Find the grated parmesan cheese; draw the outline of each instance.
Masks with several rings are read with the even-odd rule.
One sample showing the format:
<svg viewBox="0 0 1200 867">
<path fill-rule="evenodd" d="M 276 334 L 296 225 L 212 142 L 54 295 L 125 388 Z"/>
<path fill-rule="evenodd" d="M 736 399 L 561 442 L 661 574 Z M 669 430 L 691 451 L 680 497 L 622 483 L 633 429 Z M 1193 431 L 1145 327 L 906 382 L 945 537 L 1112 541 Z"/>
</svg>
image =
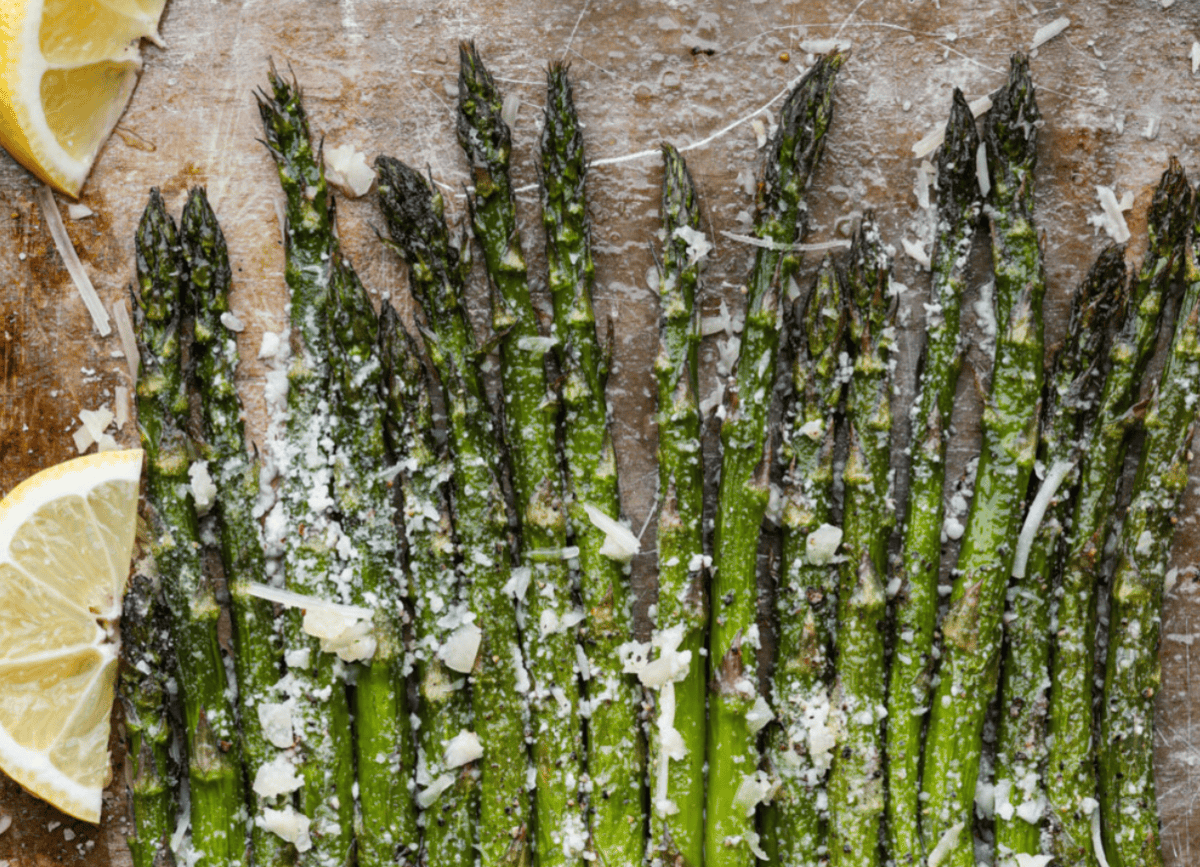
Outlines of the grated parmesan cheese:
<svg viewBox="0 0 1200 867">
<path fill-rule="evenodd" d="M 295 845 L 297 852 L 306 852 L 312 848 L 310 833 L 310 819 L 289 806 L 281 810 L 264 808 L 264 814 L 256 819 L 256 826 L 275 834 L 285 841 Z"/>
<path fill-rule="evenodd" d="M 1018 538 L 1011 574 L 1016 578 L 1024 578 L 1028 559 L 1034 539 L 1046 512 L 1059 487 L 1074 466 L 1074 461 L 1057 461 L 1052 465 L 1028 510 L 1027 516 Z"/>
<path fill-rule="evenodd" d="M 87 274 L 67 233 L 51 188 L 46 185 L 41 185 L 35 194 L 57 250 L 73 282 L 92 318 L 95 328 L 101 336 L 108 336 L 111 332 L 108 315 Z"/>
<path fill-rule="evenodd" d="M 810 534 L 806 540 L 806 556 L 810 564 L 817 565 L 824 565 L 832 562 L 842 541 L 843 533 L 841 528 L 828 524 L 823 524 Z"/>
<path fill-rule="evenodd" d="M 368 192 L 375 179 L 375 171 L 368 165 L 365 155 L 350 144 L 344 144 L 325 152 L 324 157 L 327 181 L 339 189 L 342 193 L 351 198 L 359 198 Z"/>
<path fill-rule="evenodd" d="M 927 860 L 927 867 L 938 867 L 944 860 L 956 843 L 959 835 L 964 827 L 964 823 L 958 822 L 945 831 L 934 848 L 930 853 Z"/>
<path fill-rule="evenodd" d="M 1035 34 L 1030 47 L 1031 52 L 1047 42 L 1059 35 L 1068 28 L 1071 22 L 1067 16 L 1062 16 L 1038 29 Z"/>
<path fill-rule="evenodd" d="M 978 147 L 976 154 L 976 163 L 977 179 L 981 195 L 985 197 L 990 193 L 991 186 L 986 148 L 986 144 L 982 141 Z"/>
<path fill-rule="evenodd" d="M 443 760 L 445 767 L 449 769 L 457 768 L 479 759 L 485 754 L 478 736 L 472 732 L 461 730 L 462 731 L 447 743 L 444 751 Z"/>
<path fill-rule="evenodd" d="M 1131 235 L 1122 212 L 1132 209 L 1133 201 L 1132 192 L 1127 192 L 1119 202 L 1112 188 L 1105 186 L 1096 186 L 1097 194 L 1101 208 L 1101 214 L 1088 217 L 1088 223 L 1105 231 L 1115 243 L 1126 243 Z"/>
<path fill-rule="evenodd" d="M 286 703 L 269 703 L 263 702 L 256 706 L 259 722 L 265 738 L 273 745 L 281 749 L 291 748 L 295 742 L 294 738 L 291 706 Z"/>
<path fill-rule="evenodd" d="M 912 152 L 915 158 L 921 159 L 931 154 L 938 149 L 944 141 L 945 133 L 944 126 L 938 126 L 912 146 Z M 991 108 L 992 104 L 990 97 L 986 95 L 968 103 L 973 117 L 977 118 Z"/>
<path fill-rule="evenodd" d="M 256 773 L 252 787 L 254 792 L 263 797 L 270 798 L 295 791 L 303 785 L 303 780 L 297 775 L 289 757 L 285 755 L 279 755 L 270 762 L 261 766 Z"/>
<path fill-rule="evenodd" d="M 640 543 L 636 535 L 627 527 L 590 504 L 584 504 L 584 508 L 592 524 L 607 535 L 599 553 L 619 562 L 628 563 L 640 549 Z"/>
<path fill-rule="evenodd" d="M 466 623 L 456 629 L 438 651 L 438 655 L 449 669 L 461 673 L 469 673 L 473 670 L 478 654 L 482 639 L 482 630 L 473 623 Z"/>
<path fill-rule="evenodd" d="M 218 492 L 210 473 L 207 461 L 194 461 L 188 468 L 190 487 L 196 511 L 198 515 L 202 516 L 208 513 L 215 501 Z"/>
<path fill-rule="evenodd" d="M 422 810 L 426 810 L 434 804 L 443 792 L 453 786 L 457 775 L 450 773 L 444 773 L 434 780 L 416 796 L 417 804 Z"/>
<path fill-rule="evenodd" d="M 140 357 L 131 318 L 127 299 L 122 298 L 113 304 L 113 317 L 126 361 L 133 386 L 137 384 L 140 361 Z"/>
</svg>

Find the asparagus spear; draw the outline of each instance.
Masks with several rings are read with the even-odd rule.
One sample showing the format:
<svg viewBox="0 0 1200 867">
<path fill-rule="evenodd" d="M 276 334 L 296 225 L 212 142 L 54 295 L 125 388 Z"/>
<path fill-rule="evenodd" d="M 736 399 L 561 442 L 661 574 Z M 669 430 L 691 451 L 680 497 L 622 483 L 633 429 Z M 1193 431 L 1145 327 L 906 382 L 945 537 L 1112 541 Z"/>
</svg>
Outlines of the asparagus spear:
<svg viewBox="0 0 1200 867">
<path fill-rule="evenodd" d="M 1042 426 L 1037 456 L 1046 473 L 1036 497 L 1031 489 L 1008 594 L 998 736 L 994 769 L 995 786 L 1011 809 L 996 812 L 995 845 L 1007 857 L 1022 853 L 1032 856 L 1042 853 L 1042 811 L 1047 798 L 1043 775 L 1047 755 L 1046 732 L 1053 585 L 1061 541 L 1078 479 L 1079 442 L 1088 435 L 1092 413 L 1103 380 L 1108 324 L 1125 291 L 1124 249 L 1112 244 L 1103 251 L 1074 295 L 1065 343 L 1056 351 L 1042 409 Z"/>
<path fill-rule="evenodd" d="M 383 377 L 378 346 L 379 326 L 370 298 L 350 264 L 338 257 L 333 268 L 328 316 L 333 349 L 330 355 L 333 455 L 333 488 L 348 553 L 340 558 L 341 581 L 348 581 L 351 602 L 373 609 L 374 652 L 358 668 L 354 701 L 355 745 L 361 817 L 357 831 L 357 857 L 360 867 L 394 864 L 399 853 L 401 863 L 415 863 L 417 844 L 416 811 L 410 791 L 415 755 L 406 695 L 403 631 L 403 579 L 399 567 L 400 539 L 392 496 L 382 469 L 389 462 L 384 437 Z"/>
<path fill-rule="evenodd" d="M 167 681 L 172 672 L 169 631 L 166 612 L 158 589 L 148 576 L 138 573 L 132 577 L 125 595 L 121 623 L 123 665 L 121 671 L 120 690 L 125 710 L 125 727 L 128 737 L 128 754 L 132 765 L 131 789 L 134 825 L 128 844 L 134 867 L 160 867 L 174 863 L 168 843 L 170 834 L 174 831 L 177 780 L 170 753 L 172 735 L 169 721 Z"/>
<path fill-rule="evenodd" d="M 234 710 L 230 702 L 225 667 L 218 640 L 219 608 L 211 582 L 202 569 L 199 534 L 188 474 L 194 448 L 186 432 L 189 413 L 180 355 L 181 294 L 184 268 L 176 230 L 157 189 L 152 190 L 136 235 L 138 298 L 135 326 L 143 372 L 137 386 L 138 424 L 147 459 L 147 495 L 155 541 L 151 549 L 163 583 L 163 591 L 178 668 L 184 714 L 191 798 L 192 846 L 216 864 L 245 864 L 245 830 L 241 816 L 243 792 Z"/>
<path fill-rule="evenodd" d="M 782 573 L 775 603 L 779 618 L 773 692 L 777 727 L 771 728 L 766 751 L 767 766 L 778 789 L 764 816 L 764 847 L 771 863 L 795 867 L 819 864 L 827 846 L 824 824 L 825 779 L 831 757 L 821 736 L 829 732 L 830 610 L 836 597 L 836 568 L 819 542 L 831 534 L 836 415 L 843 388 L 839 367 L 846 318 L 841 286 L 831 259 L 823 261 L 813 289 L 786 338 L 794 345 L 791 390 L 785 409 L 783 514 Z M 811 557 L 807 549 L 810 537 L 815 547 Z"/>
<path fill-rule="evenodd" d="M 830 864 L 835 865 L 880 865 L 880 819 L 884 811 L 882 719 L 885 712 L 885 658 L 883 631 L 886 610 L 885 573 L 888 541 L 894 522 L 891 493 L 890 454 L 892 376 L 889 357 L 894 346 L 894 308 L 889 283 L 890 261 L 870 211 L 860 226 L 840 277 L 849 309 L 847 333 L 854 356 L 853 374 L 848 389 L 849 450 L 843 475 L 845 486 L 843 557 L 838 584 L 837 670 L 831 704 L 838 713 L 839 730 L 828 781 Z"/>
<path fill-rule="evenodd" d="M 1040 247 L 1032 219 L 1038 114 L 1026 57 L 1014 54 L 1009 78 L 996 99 L 988 119 L 985 139 L 993 182 L 991 217 L 998 331 L 990 391 L 982 418 L 983 438 L 971 511 L 962 543 L 948 613 L 943 624 L 944 645 L 926 745 L 921 822 L 925 852 L 940 846 L 946 867 L 974 865 L 972 823 L 975 788 L 980 762 L 984 716 L 997 684 L 1003 608 L 1023 500 L 1035 457 L 1043 371 L 1042 300 L 1045 286 Z"/>
<path fill-rule="evenodd" d="M 330 482 L 332 459 L 328 319 L 333 268 L 339 255 L 332 200 L 318 156 L 314 154 L 300 91 L 271 70 L 271 93 L 260 92 L 258 102 L 268 148 L 277 165 L 280 182 L 286 198 L 285 277 L 291 294 L 290 311 L 294 357 L 288 375 L 286 446 L 278 460 L 283 477 L 281 495 L 288 526 L 295 530 L 284 551 L 287 589 L 339 603 L 351 602 L 334 581 L 336 561 Z M 299 794 L 299 810 L 311 822 L 311 848 L 302 854 L 311 862 L 343 864 L 351 857 L 354 839 L 354 761 L 348 699 L 341 675 L 343 663 L 332 654 L 322 653 L 318 639 L 304 632 L 301 611 L 292 608 L 285 619 L 285 639 L 292 654 L 309 653 L 309 665 L 289 668 L 294 693 L 293 724 L 299 740 L 291 755 L 302 784 Z"/>
<path fill-rule="evenodd" d="M 1093 739 L 1093 664 L 1096 623 L 1096 587 L 1125 451 L 1126 434 L 1139 413 L 1131 410 L 1157 339 L 1162 310 L 1166 306 L 1184 257 L 1185 239 L 1191 216 L 1191 192 L 1181 166 L 1172 160 L 1156 191 L 1148 216 L 1150 242 L 1147 254 L 1122 304 L 1121 326 L 1108 351 L 1109 370 L 1098 403 L 1097 416 L 1082 451 L 1079 490 L 1073 512 L 1057 599 L 1055 648 L 1052 655 L 1047 789 L 1054 820 L 1051 824 L 1053 854 L 1067 867 L 1098 867 L 1091 828 L 1097 785 Z"/>
<path fill-rule="evenodd" d="M 806 211 L 804 192 L 822 150 L 825 133 L 832 119 L 833 82 L 845 56 L 837 53 L 821 58 L 789 95 L 782 106 L 779 126 L 769 151 L 759 197 L 755 236 L 771 245 L 757 248 L 750 281 L 740 355 L 721 431 L 723 455 L 714 541 L 711 627 L 708 657 L 714 673 L 707 739 L 708 777 L 705 842 L 706 864 L 716 867 L 751 864 L 757 845 L 753 822 L 755 798 L 746 803 L 758 762 L 756 739 L 747 717 L 758 697 L 755 652 L 756 572 L 759 530 L 769 497 L 766 425 L 779 334 L 780 288 L 797 264 L 792 246 L 803 234 Z"/>
<path fill-rule="evenodd" d="M 688 234 L 699 231 L 700 217 L 695 187 L 682 156 L 669 144 L 662 145 L 665 168 L 662 189 L 664 237 L 659 285 L 661 313 L 660 346 L 654 369 L 658 391 L 658 455 L 661 504 L 657 537 L 659 572 L 654 631 L 665 654 L 671 646 L 683 668 L 651 694 L 651 817 L 649 855 L 653 864 L 697 867 L 702 863 L 703 813 L 691 806 L 702 802 L 704 788 L 705 712 L 706 680 L 703 650 L 708 618 L 703 540 L 703 476 L 698 381 L 699 308 L 694 304 L 701 264 L 688 256 Z"/>
<path fill-rule="evenodd" d="M 525 791 L 528 763 L 524 747 L 529 705 L 513 697 L 528 691 L 528 679 L 520 646 L 513 596 L 522 596 L 530 576 L 528 570 L 510 570 L 504 498 L 496 471 L 498 460 L 486 396 L 477 372 L 475 337 L 461 300 L 469 263 L 452 241 L 443 218 L 444 200 L 414 170 L 391 158 L 381 157 L 376 164 L 379 174 L 377 189 L 394 247 L 409 264 L 410 285 L 430 327 L 421 334 L 446 398 L 450 445 L 454 466 L 452 507 L 461 553 L 463 591 L 482 633 L 480 649 L 470 680 L 476 733 L 482 745 L 478 838 L 482 864 L 521 867 L 530 863 L 528 840 L 529 812 Z"/>
<path fill-rule="evenodd" d="M 388 429 L 393 459 L 402 462 L 398 486 L 403 507 L 410 595 L 414 607 L 412 656 L 420 693 L 417 766 L 418 804 L 422 806 L 422 862 L 432 867 L 470 867 L 475 863 L 474 840 L 478 772 L 474 762 L 449 766 L 444 756 L 448 745 L 473 726 L 465 673 L 449 667 L 439 653 L 468 622 L 454 563 L 455 549 L 445 482 L 452 473 L 446 441 L 434 435 L 432 399 L 433 384 L 422 363 L 416 346 L 391 305 L 385 301 L 380 318 L 380 345 L 388 407 Z"/>
<path fill-rule="evenodd" d="M 192 374 L 194 389 L 199 393 L 204 437 L 202 448 L 216 489 L 215 506 L 219 518 L 220 550 L 230 595 L 234 629 L 238 650 L 234 660 L 239 686 L 238 692 L 245 775 L 252 787 L 259 771 L 279 754 L 265 737 L 257 706 L 273 697 L 282 669 L 282 648 L 273 604 L 249 594 L 250 583 L 265 581 L 265 562 L 260 525 L 253 511 L 259 488 L 259 461 L 247 453 L 241 403 L 234 383 L 238 359 L 236 338 L 221 318 L 230 312 L 228 297 L 231 273 L 224 236 L 202 188 L 192 190 L 182 216 L 180 234 L 187 264 L 189 301 L 195 315 Z M 254 863 L 271 866 L 290 862 L 288 846 L 278 837 L 255 823 L 250 832 Z M 280 798 L 251 794 L 252 817 L 262 817 L 264 808 L 280 808 Z"/>
<path fill-rule="evenodd" d="M 1200 379 L 1200 270 L 1196 266 L 1197 243 L 1194 239 L 1185 274 L 1187 282 L 1167 361 L 1144 417 L 1146 436 L 1134 484 L 1132 499 L 1121 530 L 1111 588 L 1110 627 L 1100 724 L 1099 753 L 1099 783 L 1104 847 L 1112 867 L 1155 867 L 1163 864 L 1153 762 L 1154 700 L 1162 681 L 1158 656 L 1164 576 L 1167 569 L 1178 511 L 1189 480 L 1190 448 L 1197 422 L 1196 382 Z"/>
<path fill-rule="evenodd" d="M 607 367 L 597 336 L 592 300 L 594 277 L 584 187 L 586 169 L 583 142 L 566 67 L 555 63 L 549 68 L 546 119 L 541 141 L 543 220 L 547 233 L 548 274 L 563 381 L 562 392 L 565 414 L 563 428 L 568 517 L 579 556 L 581 594 L 588 618 L 580 632 L 589 665 L 587 767 L 591 788 L 589 806 L 592 846 L 599 861 L 606 864 L 634 864 L 642 858 L 644 842 L 637 831 L 646 824 L 641 785 L 645 776 L 645 745 L 637 734 L 640 693 L 636 680 L 624 674 L 619 648 L 632 637 L 627 552 L 610 553 L 605 547 L 608 535 L 591 517 L 590 508 L 615 521 L 620 518 L 617 466 L 609 429 L 605 387 Z"/>
<path fill-rule="evenodd" d="M 973 115 L 960 90 L 955 89 L 944 143 L 938 153 L 937 207 L 939 228 L 932 260 L 931 310 L 926 319 L 926 341 L 912 417 L 908 506 L 903 529 L 898 578 L 900 583 L 895 602 L 894 651 L 889 676 L 887 743 L 887 821 L 889 849 L 900 867 L 923 863 L 924 857 L 919 826 L 921 738 L 930 687 L 929 680 L 938 604 L 937 586 L 944 515 L 945 452 L 961 360 L 959 324 L 967 263 L 982 203 L 975 165 L 979 142 Z"/>
<path fill-rule="evenodd" d="M 535 792 L 537 857 L 541 865 L 580 864 L 588 841 L 578 788 L 584 772 L 579 684 L 576 676 L 577 614 L 573 609 L 560 471 L 556 451 L 555 400 L 546 380 L 544 358 L 548 342 L 541 335 L 531 298 L 509 174 L 511 132 L 502 118 L 502 97 L 473 44 L 460 45 L 458 139 L 473 169 L 472 223 L 493 287 L 493 326 L 500 339 L 502 383 L 523 564 L 532 568 L 535 591 L 525 599 L 530 627 L 523 634 L 533 687 L 531 695 L 537 787 Z"/>
</svg>

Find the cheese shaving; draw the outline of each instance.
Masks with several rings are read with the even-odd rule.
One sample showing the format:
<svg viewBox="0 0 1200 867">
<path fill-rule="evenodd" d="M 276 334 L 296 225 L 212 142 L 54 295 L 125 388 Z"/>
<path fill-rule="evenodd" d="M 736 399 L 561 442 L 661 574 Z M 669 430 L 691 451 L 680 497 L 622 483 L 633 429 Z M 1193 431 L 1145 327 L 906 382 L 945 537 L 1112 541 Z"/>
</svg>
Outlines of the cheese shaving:
<svg viewBox="0 0 1200 867">
<path fill-rule="evenodd" d="M 265 738 L 272 744 L 281 749 L 286 749 L 292 747 L 295 741 L 293 729 L 291 706 L 285 703 L 276 703 L 260 702 L 256 708 L 259 722 Z"/>
<path fill-rule="evenodd" d="M 322 651 L 336 653 L 343 661 L 352 662 L 365 660 L 373 657 L 377 644 L 370 626 L 373 612 L 369 609 L 358 606 L 337 604 L 317 597 L 304 595 L 258 583 L 252 582 L 248 586 L 248 591 L 251 595 L 286 606 L 304 610 L 303 628 L 306 634 L 319 638 Z"/>
<path fill-rule="evenodd" d="M 964 827 L 964 822 L 958 822 L 945 831 L 934 848 L 930 853 L 927 860 L 927 867 L 938 867 L 944 860 L 956 843 L 959 836 Z"/>
<path fill-rule="evenodd" d="M 122 298 L 113 304 L 113 317 L 122 346 L 130 376 L 133 384 L 137 384 L 140 361 L 140 355 L 138 350 L 127 299 Z"/>
<path fill-rule="evenodd" d="M 1029 50 L 1035 50 L 1067 29 L 1072 21 L 1066 16 L 1062 16 L 1038 29 L 1035 34 Z"/>
<path fill-rule="evenodd" d="M 627 527 L 590 504 L 584 504 L 584 508 L 592 524 L 607 535 L 599 553 L 619 562 L 628 563 L 640 549 L 640 543 L 636 535 Z"/>
<path fill-rule="evenodd" d="M 472 732 L 463 730 L 447 743 L 444 752 L 443 761 L 447 769 L 457 768 L 479 759 L 485 754 L 478 736 Z"/>
<path fill-rule="evenodd" d="M 817 565 L 825 565 L 832 561 L 842 540 L 843 532 L 841 528 L 828 524 L 823 524 L 806 537 L 806 556 L 810 564 Z"/>
<path fill-rule="evenodd" d="M 989 194 L 991 187 L 986 148 L 986 144 L 982 141 L 978 147 L 976 155 L 976 162 L 977 178 L 981 195 L 985 197 Z"/>
<path fill-rule="evenodd" d="M 1109 867 L 1109 863 L 1106 858 L 1101 831 L 1101 823 L 1098 803 L 1092 810 L 1091 819 L 1091 838 L 1095 855 L 1100 867 Z"/>
<path fill-rule="evenodd" d="M 1130 239 L 1131 235 L 1122 212 L 1132 207 L 1132 195 L 1127 193 L 1119 203 L 1111 187 L 1103 186 L 1096 186 L 1097 194 L 1102 211 L 1101 215 L 1094 215 L 1088 218 L 1088 223 L 1103 229 L 1115 243 L 1124 243 Z"/>
<path fill-rule="evenodd" d="M 443 792 L 453 786 L 457 776 L 451 773 L 445 773 L 438 777 L 417 795 L 417 804 L 422 810 L 426 810 L 434 804 Z"/>
<path fill-rule="evenodd" d="M 473 623 L 466 623 L 456 629 L 438 651 L 438 655 L 447 667 L 454 671 L 461 673 L 469 673 L 473 670 L 482 639 L 482 630 Z"/>
<path fill-rule="evenodd" d="M 288 806 L 281 810 L 265 808 L 263 815 L 256 819 L 256 824 L 261 828 L 275 834 L 285 841 L 295 845 L 297 852 L 306 852 L 312 848 L 310 833 L 310 819 L 306 816 L 296 812 L 293 807 Z"/>
<path fill-rule="evenodd" d="M 368 165 L 365 155 L 348 143 L 324 152 L 324 159 L 327 181 L 350 198 L 358 198 L 367 193 L 375 180 L 375 171 Z"/>
<path fill-rule="evenodd" d="M 1028 511 L 1024 524 L 1018 538 L 1011 572 L 1012 576 L 1019 579 L 1025 577 L 1027 563 L 1033 542 L 1048 507 L 1062 482 L 1074 466 L 1074 461 L 1057 461 L 1051 467 Z"/>
<path fill-rule="evenodd" d="M 48 185 L 41 185 L 34 194 L 42 210 L 47 225 L 59 254 L 63 260 L 67 270 L 92 318 L 96 329 L 101 336 L 108 336 L 111 332 L 108 315 L 87 274 L 67 233 L 52 191 Z"/>
<path fill-rule="evenodd" d="M 114 390 L 114 399 L 115 421 L 118 430 L 123 429 L 130 419 L 129 412 L 130 392 L 128 387 L 124 386 L 116 386 Z"/>
<path fill-rule="evenodd" d="M 837 249 L 849 248 L 851 244 L 850 240 L 841 239 L 823 242 L 809 243 L 784 244 L 755 237 L 721 230 L 720 234 L 728 239 L 753 246 L 783 252 L 819 252 Z"/>
<path fill-rule="evenodd" d="M 303 780 L 295 774 L 295 770 L 288 756 L 280 755 L 268 763 L 261 766 L 256 773 L 252 787 L 253 791 L 262 797 L 271 798 L 296 791 L 303 785 Z"/>
<path fill-rule="evenodd" d="M 359 606 L 339 604 L 313 596 L 305 595 L 255 582 L 250 582 L 247 589 L 250 595 L 291 608 L 322 610 L 340 614 L 347 618 L 371 620 L 373 614 L 373 610 Z"/>
<path fill-rule="evenodd" d="M 197 514 L 202 516 L 208 513 L 215 501 L 218 491 L 210 473 L 207 461 L 194 461 L 188 468 L 191 492 Z"/>
</svg>

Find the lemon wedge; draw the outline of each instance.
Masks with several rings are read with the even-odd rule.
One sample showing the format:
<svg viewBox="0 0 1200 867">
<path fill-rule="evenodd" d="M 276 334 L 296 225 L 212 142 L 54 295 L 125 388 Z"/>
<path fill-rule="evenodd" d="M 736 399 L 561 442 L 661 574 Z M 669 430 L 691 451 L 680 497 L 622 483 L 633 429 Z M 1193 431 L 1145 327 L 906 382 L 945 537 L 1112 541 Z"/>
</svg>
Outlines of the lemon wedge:
<svg viewBox="0 0 1200 867">
<path fill-rule="evenodd" d="M 116 629 L 134 541 L 142 450 L 129 450 L 87 455 L 42 471 L 21 483 L 0 502 L 0 768 L 24 788 L 71 816 L 94 823 L 99 822 L 102 790 L 109 778 L 108 741 L 119 650 Z"/>
<path fill-rule="evenodd" d="M 142 37 L 157 41 L 157 26 L 166 0 L 0 0 L 0 142 L 18 161 L 53 188 L 77 197 L 100 149 L 112 131 L 131 96 L 141 68 L 139 44 Z"/>
</svg>

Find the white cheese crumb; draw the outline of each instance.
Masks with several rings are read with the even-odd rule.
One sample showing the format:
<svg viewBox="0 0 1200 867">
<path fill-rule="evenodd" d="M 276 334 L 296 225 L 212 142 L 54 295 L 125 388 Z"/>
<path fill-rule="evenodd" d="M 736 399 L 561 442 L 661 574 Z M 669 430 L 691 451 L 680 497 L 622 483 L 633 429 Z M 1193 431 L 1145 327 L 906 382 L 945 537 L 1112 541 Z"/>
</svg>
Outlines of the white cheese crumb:
<svg viewBox="0 0 1200 867">
<path fill-rule="evenodd" d="M 444 751 L 443 760 L 445 767 L 449 769 L 456 768 L 477 760 L 483 756 L 484 751 L 478 736 L 472 732 L 463 730 L 447 743 Z"/>
<path fill-rule="evenodd" d="M 12 820 L 11 815 L 5 814 L 0 816 L 0 834 L 2 834 L 11 826 Z"/>
<path fill-rule="evenodd" d="M 263 702 L 256 706 L 259 722 L 265 738 L 273 745 L 282 749 L 291 748 L 294 744 L 294 740 L 291 705 L 284 703 L 269 703 Z"/>
<path fill-rule="evenodd" d="M 806 555 L 809 563 L 815 565 L 822 565 L 830 563 L 833 559 L 842 540 L 843 532 L 841 528 L 828 524 L 823 524 L 810 534 L 806 540 Z"/>
<path fill-rule="evenodd" d="M 215 501 L 218 492 L 210 474 L 207 461 L 195 461 L 188 467 L 188 472 L 195 508 L 198 515 L 204 515 L 208 513 Z"/>
<path fill-rule="evenodd" d="M 1109 863 L 1106 858 L 1101 831 L 1101 826 L 1099 805 L 1097 802 L 1091 813 L 1091 837 L 1095 854 L 1100 867 L 1109 867 Z"/>
<path fill-rule="evenodd" d="M 73 432 L 72 437 L 75 445 L 79 454 L 82 454 L 95 442 L 86 426 L 82 426 Z"/>
<path fill-rule="evenodd" d="M 241 319 L 232 311 L 226 311 L 221 314 L 220 320 L 223 326 L 232 332 L 239 333 L 245 330 L 245 326 Z"/>
<path fill-rule="evenodd" d="M 901 238 L 902 245 L 907 255 L 919 264 L 926 268 L 931 267 L 931 261 L 922 244 L 918 241 L 911 241 L 906 238 Z"/>
<path fill-rule="evenodd" d="M 944 521 L 943 528 L 943 532 L 948 539 L 954 540 L 958 540 L 964 535 L 965 529 L 964 525 L 955 518 L 951 516 L 947 516 Z"/>
<path fill-rule="evenodd" d="M 755 735 L 773 719 L 775 715 L 769 703 L 759 694 L 753 706 L 746 714 L 747 726 L 751 735 Z"/>
<path fill-rule="evenodd" d="M 369 191 L 375 179 L 375 173 L 368 164 L 365 155 L 349 143 L 325 151 L 324 157 L 327 181 L 350 198 L 359 198 Z"/>
<path fill-rule="evenodd" d="M 687 244 L 686 254 L 688 259 L 687 263 L 689 267 L 695 263 L 704 261 L 712 249 L 712 245 L 701 231 L 687 225 L 682 225 L 675 229 L 673 236 L 682 240 Z"/>
<path fill-rule="evenodd" d="M 964 822 L 958 822 L 945 831 L 934 848 L 930 853 L 927 860 L 927 867 L 938 867 L 946 857 L 954 846 L 964 826 Z"/>
<path fill-rule="evenodd" d="M 1053 861 L 1053 856 L 1049 855 L 1031 855 L 1024 853 L 1018 853 L 1015 855 L 1016 861 L 1016 867 L 1045 867 Z"/>
<path fill-rule="evenodd" d="M 990 191 L 991 185 L 987 159 L 986 144 L 981 142 L 978 147 L 976 155 L 976 167 L 978 183 L 981 195 L 986 197 Z"/>
<path fill-rule="evenodd" d="M 122 430 L 129 421 L 130 397 L 130 392 L 128 387 L 124 386 L 116 386 L 114 390 L 114 399 L 115 421 L 118 430 Z"/>
<path fill-rule="evenodd" d="M 628 563 L 640 548 L 640 543 L 636 535 L 627 527 L 590 504 L 583 505 L 591 523 L 605 533 L 606 537 L 599 553 L 619 562 Z"/>
<path fill-rule="evenodd" d="M 265 331 L 262 336 L 260 347 L 257 357 L 260 359 L 268 359 L 275 358 L 279 353 L 281 341 L 278 333 L 270 331 Z"/>
<path fill-rule="evenodd" d="M 1131 209 L 1133 202 L 1132 194 L 1127 192 L 1119 203 L 1112 188 L 1105 186 L 1096 186 L 1097 194 L 1102 211 L 1100 215 L 1093 215 L 1088 218 L 1088 223 L 1105 231 L 1115 243 L 1123 243 L 1128 241 L 1131 235 L 1122 212 Z"/>
<path fill-rule="evenodd" d="M 1070 19 L 1066 16 L 1062 16 L 1038 29 L 1035 34 L 1030 47 L 1031 51 L 1036 49 L 1050 40 L 1062 33 L 1071 23 Z"/>
<path fill-rule="evenodd" d="M 336 653 L 343 661 L 354 662 L 370 659 L 376 651 L 376 640 L 371 630 L 371 621 L 324 607 L 306 608 L 302 626 L 305 633 L 319 638 L 321 651 Z"/>
<path fill-rule="evenodd" d="M 417 795 L 417 804 L 421 809 L 426 810 L 435 803 L 442 793 L 452 786 L 457 778 L 455 774 L 445 773 L 438 777 Z"/>
<path fill-rule="evenodd" d="M 1200 71 L 1200 42 L 1194 41 L 1190 50 L 1191 70 L 1193 75 Z"/>
<path fill-rule="evenodd" d="M 757 771 L 752 774 L 745 775 L 734 797 L 734 806 L 744 808 L 746 817 L 751 817 L 759 803 L 766 799 L 772 788 L 769 776 L 764 771 Z"/>
<path fill-rule="evenodd" d="M 311 663 L 311 650 L 308 648 L 286 650 L 284 656 L 285 663 L 288 668 L 303 669 L 307 669 Z"/>
<path fill-rule="evenodd" d="M 114 414 L 106 406 L 96 410 L 81 410 L 78 417 L 87 429 L 93 441 L 98 442 L 114 418 Z"/>
<path fill-rule="evenodd" d="M 310 819 L 306 816 L 295 811 L 294 807 L 288 806 L 281 810 L 276 810 L 265 807 L 263 816 L 256 818 L 256 824 L 261 828 L 275 834 L 285 841 L 295 845 L 297 852 L 304 852 L 313 848 L 309 832 Z"/>
<path fill-rule="evenodd" d="M 512 568 L 509 579 L 502 591 L 507 595 L 511 595 L 517 602 L 523 600 L 532 579 L 532 569 L 526 566 Z"/>
<path fill-rule="evenodd" d="M 469 673 L 473 670 L 482 639 L 482 630 L 473 623 L 466 623 L 456 629 L 438 651 L 438 655 L 449 669 L 461 673 Z"/>
<path fill-rule="evenodd" d="M 844 39 L 829 38 L 827 39 L 814 39 L 802 40 L 800 44 L 801 50 L 807 53 L 814 54 L 827 54 L 833 51 L 848 51 L 852 46 L 852 41 Z"/>
<path fill-rule="evenodd" d="M 295 791 L 303 785 L 303 781 L 297 774 L 288 756 L 280 755 L 258 769 L 252 787 L 254 792 L 263 797 L 270 798 Z"/>
<path fill-rule="evenodd" d="M 72 203 L 68 205 L 68 216 L 73 220 L 81 220 L 93 216 L 95 212 L 85 204 L 81 203 Z"/>
</svg>

